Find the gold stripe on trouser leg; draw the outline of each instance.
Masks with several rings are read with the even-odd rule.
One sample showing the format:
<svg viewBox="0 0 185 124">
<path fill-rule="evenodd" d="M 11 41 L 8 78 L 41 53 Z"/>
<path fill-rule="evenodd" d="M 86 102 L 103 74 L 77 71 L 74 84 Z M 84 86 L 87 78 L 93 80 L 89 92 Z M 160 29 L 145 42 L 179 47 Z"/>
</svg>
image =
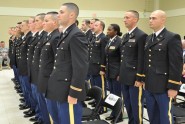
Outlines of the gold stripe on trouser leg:
<svg viewBox="0 0 185 124">
<path fill-rule="evenodd" d="M 53 120 L 50 114 L 49 113 L 50 123 L 51 124 L 53 124 Z"/>
<path fill-rule="evenodd" d="M 105 88 L 104 76 L 102 75 L 101 74 L 102 86 L 102 96 L 104 100 L 105 96 L 105 92 L 104 88 Z M 104 106 L 104 111 L 106 111 L 106 108 Z"/>
<path fill-rule="evenodd" d="M 143 122 L 142 117 L 142 104 L 141 100 L 142 96 L 142 86 L 140 86 L 139 89 L 138 104 L 139 110 L 139 124 L 142 124 L 142 120 Z"/>
<path fill-rule="evenodd" d="M 74 108 L 73 104 L 69 104 L 69 112 L 70 120 L 70 124 L 74 124 Z"/>
<path fill-rule="evenodd" d="M 172 104 L 171 101 L 172 103 L 172 98 L 170 98 L 169 104 L 169 108 L 168 112 L 169 120 L 170 124 L 172 124 L 172 120 L 171 111 Z"/>
<path fill-rule="evenodd" d="M 93 87 L 91 85 L 90 78 L 88 81 L 90 88 Z"/>
</svg>

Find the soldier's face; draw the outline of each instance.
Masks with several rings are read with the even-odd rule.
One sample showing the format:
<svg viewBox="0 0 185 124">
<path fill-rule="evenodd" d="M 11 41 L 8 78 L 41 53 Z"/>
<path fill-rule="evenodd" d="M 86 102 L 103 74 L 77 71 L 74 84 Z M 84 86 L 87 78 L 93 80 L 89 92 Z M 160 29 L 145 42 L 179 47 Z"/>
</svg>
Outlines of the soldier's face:
<svg viewBox="0 0 185 124">
<path fill-rule="evenodd" d="M 90 20 L 90 28 L 93 32 L 94 30 L 94 26 L 95 20 Z"/>
<path fill-rule="evenodd" d="M 137 23 L 137 19 L 135 18 L 134 14 L 130 12 L 126 12 L 124 16 L 124 23 L 126 28 L 130 28 L 131 27 Z"/>
<path fill-rule="evenodd" d="M 61 6 L 59 12 L 58 17 L 60 25 L 64 25 L 65 26 L 68 22 L 71 15 L 69 11 L 66 6 Z"/>
<path fill-rule="evenodd" d="M 101 29 L 102 28 L 101 25 L 99 21 L 96 21 L 94 25 L 94 31 L 95 33 L 99 33 L 99 32 Z"/>
<path fill-rule="evenodd" d="M 107 30 L 107 35 L 111 38 L 113 38 L 116 34 L 116 33 L 113 28 L 112 26 L 109 26 Z"/>
<path fill-rule="evenodd" d="M 55 26 L 55 22 L 51 17 L 51 15 L 46 15 L 44 19 L 43 25 L 43 29 L 47 32 L 51 32 L 54 26 Z"/>
<path fill-rule="evenodd" d="M 163 27 L 163 25 L 165 21 L 165 19 L 159 14 L 161 13 L 154 11 L 156 12 L 151 13 L 150 17 L 149 18 L 149 25 L 151 29 L 156 30 L 160 28 L 162 25 Z"/>
<path fill-rule="evenodd" d="M 22 22 L 21 27 L 21 32 L 25 32 L 25 31 L 29 30 L 28 24 L 26 22 Z"/>
<path fill-rule="evenodd" d="M 28 23 L 29 29 L 29 30 L 33 31 L 35 28 L 35 26 L 34 19 L 30 18 L 29 21 L 29 25 Z"/>
<path fill-rule="evenodd" d="M 82 31 L 86 31 L 87 30 L 87 26 L 83 20 L 82 25 L 81 27 Z"/>
<path fill-rule="evenodd" d="M 35 27 L 38 31 L 39 30 L 43 28 L 43 20 L 41 20 L 39 16 L 36 16 L 35 19 Z"/>
</svg>

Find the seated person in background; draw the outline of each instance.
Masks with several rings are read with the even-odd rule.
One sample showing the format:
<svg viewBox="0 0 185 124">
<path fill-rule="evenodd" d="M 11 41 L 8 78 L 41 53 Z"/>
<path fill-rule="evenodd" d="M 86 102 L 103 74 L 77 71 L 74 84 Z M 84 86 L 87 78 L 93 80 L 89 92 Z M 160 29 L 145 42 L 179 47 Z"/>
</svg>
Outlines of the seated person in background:
<svg viewBox="0 0 185 124">
<path fill-rule="evenodd" d="M 5 42 L 3 41 L 0 42 L 1 46 L 0 44 L 1 48 L 0 46 L 0 70 L 2 70 L 2 66 L 6 65 L 9 66 L 9 62 L 10 62 L 8 55 L 8 48 L 5 47 Z"/>
</svg>

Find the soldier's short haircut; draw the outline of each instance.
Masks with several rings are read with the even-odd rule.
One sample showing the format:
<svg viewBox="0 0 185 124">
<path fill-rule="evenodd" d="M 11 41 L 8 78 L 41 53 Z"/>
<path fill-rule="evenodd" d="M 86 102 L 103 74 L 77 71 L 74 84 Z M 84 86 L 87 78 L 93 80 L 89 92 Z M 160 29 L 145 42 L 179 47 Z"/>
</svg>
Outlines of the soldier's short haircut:
<svg viewBox="0 0 185 124">
<path fill-rule="evenodd" d="M 130 12 L 133 13 L 135 17 L 139 19 L 139 13 L 137 11 L 133 10 L 129 10 L 126 12 Z"/>
<path fill-rule="evenodd" d="M 88 25 L 90 24 L 90 20 L 89 19 L 85 19 L 83 20 L 87 26 Z"/>
<path fill-rule="evenodd" d="M 34 20 L 32 21 L 35 22 L 35 17 L 33 16 L 29 17 Z"/>
<path fill-rule="evenodd" d="M 41 19 L 43 21 L 46 14 L 45 13 L 41 13 L 39 14 L 35 15 L 40 17 L 38 18 Z"/>
<path fill-rule="evenodd" d="M 21 22 L 25 22 L 27 24 L 30 22 L 28 20 L 24 20 Z"/>
<path fill-rule="evenodd" d="M 57 20 L 58 19 L 57 14 L 58 16 L 58 12 L 54 11 L 50 11 L 52 12 L 47 12 L 46 16 L 47 15 L 51 15 L 51 17 L 53 20 Z"/>
<path fill-rule="evenodd" d="M 4 43 L 6 42 L 2 41 L 0 43 Z"/>
<path fill-rule="evenodd" d="M 17 22 L 17 24 L 22 24 L 22 22 Z"/>
<path fill-rule="evenodd" d="M 90 20 L 94 20 L 96 23 L 96 21 L 100 21 L 100 20 L 96 18 L 94 18 Z"/>
<path fill-rule="evenodd" d="M 77 18 L 79 14 L 79 7 L 74 3 L 65 3 L 63 4 L 62 5 L 62 6 L 66 6 L 68 10 L 73 11 L 76 15 Z"/>
<path fill-rule="evenodd" d="M 57 16 L 58 12 L 54 11 L 50 11 L 50 12 L 45 13 L 48 14 L 56 14 Z"/>
</svg>

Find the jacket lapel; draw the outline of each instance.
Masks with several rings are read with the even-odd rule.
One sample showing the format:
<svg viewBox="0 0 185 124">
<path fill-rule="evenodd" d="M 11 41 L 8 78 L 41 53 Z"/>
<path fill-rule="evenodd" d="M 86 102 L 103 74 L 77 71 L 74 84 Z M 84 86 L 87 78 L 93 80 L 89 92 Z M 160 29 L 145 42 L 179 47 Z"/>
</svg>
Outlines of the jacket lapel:
<svg viewBox="0 0 185 124">
<path fill-rule="evenodd" d="M 147 40 L 148 43 L 147 48 L 149 48 L 160 42 L 165 39 L 164 34 L 165 36 L 166 29 L 163 29 L 163 30 L 156 38 L 152 43 L 152 36 L 151 34 L 148 42 Z"/>
<path fill-rule="evenodd" d="M 128 37 L 127 34 L 124 34 L 123 38 L 121 39 L 123 40 L 122 43 L 123 44 L 124 44 L 130 40 L 128 39 L 132 39 L 134 36 L 135 38 L 135 34 L 138 29 L 137 26 L 129 35 Z"/>
<path fill-rule="evenodd" d="M 72 24 L 71 26 L 67 28 L 67 29 L 63 34 L 62 32 L 61 39 L 58 43 L 57 46 L 58 47 L 64 39 L 68 36 L 70 32 L 76 25 L 77 24 Z"/>
</svg>

